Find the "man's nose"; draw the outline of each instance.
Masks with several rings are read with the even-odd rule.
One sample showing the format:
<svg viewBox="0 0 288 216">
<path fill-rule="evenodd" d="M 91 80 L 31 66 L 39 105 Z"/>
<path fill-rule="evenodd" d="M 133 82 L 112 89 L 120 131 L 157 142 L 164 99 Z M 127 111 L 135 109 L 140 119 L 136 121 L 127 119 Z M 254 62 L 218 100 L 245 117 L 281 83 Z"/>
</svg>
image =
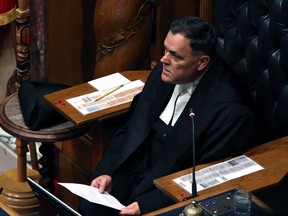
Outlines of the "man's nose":
<svg viewBox="0 0 288 216">
<path fill-rule="evenodd" d="M 160 60 L 163 64 L 164 63 L 169 64 L 170 62 L 170 56 L 169 52 L 168 52 L 164 53 L 164 54 Z"/>
</svg>

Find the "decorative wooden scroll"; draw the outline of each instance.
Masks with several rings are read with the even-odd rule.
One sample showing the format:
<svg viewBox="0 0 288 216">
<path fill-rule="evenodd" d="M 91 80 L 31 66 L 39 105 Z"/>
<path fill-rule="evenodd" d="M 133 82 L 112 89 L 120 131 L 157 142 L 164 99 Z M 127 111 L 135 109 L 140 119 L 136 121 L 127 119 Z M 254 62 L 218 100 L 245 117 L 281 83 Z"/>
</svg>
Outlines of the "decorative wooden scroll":
<svg viewBox="0 0 288 216">
<path fill-rule="evenodd" d="M 94 78 L 103 76 L 114 72 L 134 69 L 142 69 L 147 62 L 147 58 L 149 53 L 152 21 L 151 22 L 152 12 L 151 8 L 154 6 L 155 2 L 148 0 L 97 0 L 95 8 L 94 19 L 94 28 L 96 44 L 96 64 L 94 72 Z"/>
</svg>

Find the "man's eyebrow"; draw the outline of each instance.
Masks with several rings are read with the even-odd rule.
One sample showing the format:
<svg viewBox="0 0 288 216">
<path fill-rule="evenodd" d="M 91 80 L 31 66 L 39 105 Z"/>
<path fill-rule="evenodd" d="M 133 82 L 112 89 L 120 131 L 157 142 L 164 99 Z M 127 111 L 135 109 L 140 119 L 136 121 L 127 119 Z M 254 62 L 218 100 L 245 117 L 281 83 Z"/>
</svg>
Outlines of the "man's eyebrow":
<svg viewBox="0 0 288 216">
<path fill-rule="evenodd" d="M 171 55 L 175 56 L 180 59 L 184 59 L 183 56 L 182 56 L 178 53 L 175 51 L 169 50 L 167 51 L 171 53 Z"/>
</svg>

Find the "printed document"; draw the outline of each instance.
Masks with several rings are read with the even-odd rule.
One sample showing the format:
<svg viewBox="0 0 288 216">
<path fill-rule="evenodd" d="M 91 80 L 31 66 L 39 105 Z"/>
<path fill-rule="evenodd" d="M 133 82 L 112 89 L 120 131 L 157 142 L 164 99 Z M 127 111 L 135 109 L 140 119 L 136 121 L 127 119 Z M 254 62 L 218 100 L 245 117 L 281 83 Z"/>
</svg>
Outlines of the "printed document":
<svg viewBox="0 0 288 216">
<path fill-rule="evenodd" d="M 117 209 L 115 210 L 120 210 L 125 207 L 125 206 L 121 204 L 118 200 L 107 192 L 102 193 L 104 194 L 99 193 L 98 188 L 93 187 L 88 185 L 73 183 L 58 183 L 69 190 L 73 193 L 91 202 L 106 206 L 112 208 Z"/>
<path fill-rule="evenodd" d="M 115 86 L 115 81 L 112 86 L 110 84 L 108 89 L 98 91 L 83 95 L 68 99 L 67 100 L 71 105 L 84 115 L 88 114 L 108 108 L 129 102 L 133 100 L 134 96 L 141 92 L 145 84 L 140 80 L 135 81 L 129 81 L 129 83 L 117 82 L 117 86 Z M 106 84 L 106 88 L 107 86 L 109 84 Z"/>
<path fill-rule="evenodd" d="M 236 178 L 258 171 L 264 169 L 264 168 L 251 159 L 244 155 L 213 165 L 195 172 L 195 176 L 197 187 L 197 192 L 214 186 Z M 180 177 L 172 180 L 191 194 L 192 188 L 192 173 Z"/>
</svg>

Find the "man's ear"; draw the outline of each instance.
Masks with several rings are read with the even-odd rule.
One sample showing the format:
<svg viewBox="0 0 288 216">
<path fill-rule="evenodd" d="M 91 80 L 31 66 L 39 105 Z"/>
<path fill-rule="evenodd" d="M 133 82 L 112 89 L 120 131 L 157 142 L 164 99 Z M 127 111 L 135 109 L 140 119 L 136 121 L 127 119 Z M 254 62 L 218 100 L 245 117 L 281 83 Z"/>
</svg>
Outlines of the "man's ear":
<svg viewBox="0 0 288 216">
<path fill-rule="evenodd" d="M 199 58 L 198 63 L 198 71 L 201 71 L 206 68 L 206 67 L 209 63 L 210 61 L 210 57 L 207 55 L 203 55 Z"/>
</svg>

